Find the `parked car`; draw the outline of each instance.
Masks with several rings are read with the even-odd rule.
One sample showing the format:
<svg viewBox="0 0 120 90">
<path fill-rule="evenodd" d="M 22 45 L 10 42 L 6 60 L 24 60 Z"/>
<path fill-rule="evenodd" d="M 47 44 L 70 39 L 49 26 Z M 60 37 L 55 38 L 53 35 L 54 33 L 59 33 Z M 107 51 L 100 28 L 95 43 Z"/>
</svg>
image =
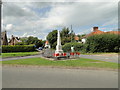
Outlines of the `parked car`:
<svg viewBox="0 0 120 90">
<path fill-rule="evenodd" d="M 43 48 L 41 47 L 39 47 L 38 50 L 43 50 Z"/>
</svg>

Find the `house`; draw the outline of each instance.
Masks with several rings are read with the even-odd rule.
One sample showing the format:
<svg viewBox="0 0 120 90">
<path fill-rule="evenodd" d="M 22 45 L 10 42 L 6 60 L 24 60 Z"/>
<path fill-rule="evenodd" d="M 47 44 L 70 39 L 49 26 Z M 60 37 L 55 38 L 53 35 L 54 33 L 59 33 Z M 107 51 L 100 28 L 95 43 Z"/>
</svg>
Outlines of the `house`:
<svg viewBox="0 0 120 90">
<path fill-rule="evenodd" d="M 111 31 L 105 32 L 98 29 L 98 27 L 93 27 L 93 31 L 92 32 L 88 34 L 81 38 L 83 39 L 81 39 L 82 43 L 85 43 L 87 38 L 87 37 L 95 35 L 104 34 L 104 33 L 113 34 L 120 34 L 120 31 Z"/>
<path fill-rule="evenodd" d="M 74 40 L 78 42 L 79 41 L 79 37 L 76 35 L 75 34 Z"/>
<path fill-rule="evenodd" d="M 45 48 L 50 48 L 50 45 L 48 41 L 46 40 L 45 44 Z"/>
<path fill-rule="evenodd" d="M 12 35 L 10 41 L 9 40 L 9 45 L 15 45 L 20 42 L 22 42 L 19 38 Z"/>
<path fill-rule="evenodd" d="M 1 45 L 8 45 L 7 34 L 7 32 L 5 31 L 3 32 L 1 32 Z"/>
</svg>

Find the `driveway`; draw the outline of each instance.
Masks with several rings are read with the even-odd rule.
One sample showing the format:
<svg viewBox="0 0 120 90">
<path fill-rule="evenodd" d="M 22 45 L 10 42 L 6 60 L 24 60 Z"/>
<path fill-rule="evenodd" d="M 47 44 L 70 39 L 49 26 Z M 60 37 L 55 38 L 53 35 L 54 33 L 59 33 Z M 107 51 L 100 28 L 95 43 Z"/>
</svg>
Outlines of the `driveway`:
<svg viewBox="0 0 120 90">
<path fill-rule="evenodd" d="M 114 71 L 95 70 L 90 70 L 72 69 L 67 69 L 51 68 L 47 68 L 41 67 L 43 68 L 33 67 L 16 67 L 4 66 L 2 69 L 2 84 L 3 88 L 117 88 L 118 86 L 118 72 Z"/>
</svg>

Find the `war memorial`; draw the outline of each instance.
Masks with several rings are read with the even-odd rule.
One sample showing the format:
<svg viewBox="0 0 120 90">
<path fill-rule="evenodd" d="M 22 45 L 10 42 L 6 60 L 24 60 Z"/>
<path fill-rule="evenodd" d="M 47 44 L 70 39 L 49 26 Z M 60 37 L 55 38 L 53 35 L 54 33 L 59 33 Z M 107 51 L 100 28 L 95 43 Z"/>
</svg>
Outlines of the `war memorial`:
<svg viewBox="0 0 120 90">
<path fill-rule="evenodd" d="M 43 57 L 52 58 L 55 60 L 61 60 L 65 59 L 69 60 L 70 57 L 70 59 L 73 58 L 79 58 L 80 57 L 80 53 L 79 52 L 75 52 L 74 49 L 73 45 L 71 48 L 71 52 L 64 52 L 62 49 L 61 40 L 60 36 L 60 32 L 58 29 L 57 33 L 58 31 L 57 36 L 57 41 L 56 50 L 52 50 L 50 47 L 49 43 L 47 42 L 45 45 L 45 49 L 43 51 L 43 55 L 42 53 Z"/>
</svg>

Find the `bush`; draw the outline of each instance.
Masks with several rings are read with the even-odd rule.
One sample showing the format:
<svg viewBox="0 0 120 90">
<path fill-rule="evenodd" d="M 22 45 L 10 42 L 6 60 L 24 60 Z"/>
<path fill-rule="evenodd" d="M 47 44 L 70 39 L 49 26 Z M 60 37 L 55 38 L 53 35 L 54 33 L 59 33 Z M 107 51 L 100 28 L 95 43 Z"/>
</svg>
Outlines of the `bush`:
<svg viewBox="0 0 120 90">
<path fill-rule="evenodd" d="M 12 52 L 28 52 L 35 51 L 35 47 L 32 45 L 14 45 L 16 46 L 10 45 L 3 45 L 2 47 L 2 51 L 3 53 Z"/>
<path fill-rule="evenodd" d="M 71 47 L 74 46 L 74 50 L 77 51 L 81 51 L 85 48 L 84 47 L 82 43 L 73 42 L 75 43 L 67 43 L 64 45 L 63 46 L 63 51 L 66 52 L 70 52 L 71 51 Z"/>
<path fill-rule="evenodd" d="M 103 34 L 99 35 L 95 35 L 88 37 L 85 46 L 86 44 L 86 52 L 93 52 L 91 53 L 98 52 L 119 52 L 120 43 L 119 45 L 120 40 L 119 35 L 113 34 Z"/>
<path fill-rule="evenodd" d="M 20 42 L 16 43 L 16 45 L 25 45 L 25 43 L 23 42 Z"/>
</svg>

